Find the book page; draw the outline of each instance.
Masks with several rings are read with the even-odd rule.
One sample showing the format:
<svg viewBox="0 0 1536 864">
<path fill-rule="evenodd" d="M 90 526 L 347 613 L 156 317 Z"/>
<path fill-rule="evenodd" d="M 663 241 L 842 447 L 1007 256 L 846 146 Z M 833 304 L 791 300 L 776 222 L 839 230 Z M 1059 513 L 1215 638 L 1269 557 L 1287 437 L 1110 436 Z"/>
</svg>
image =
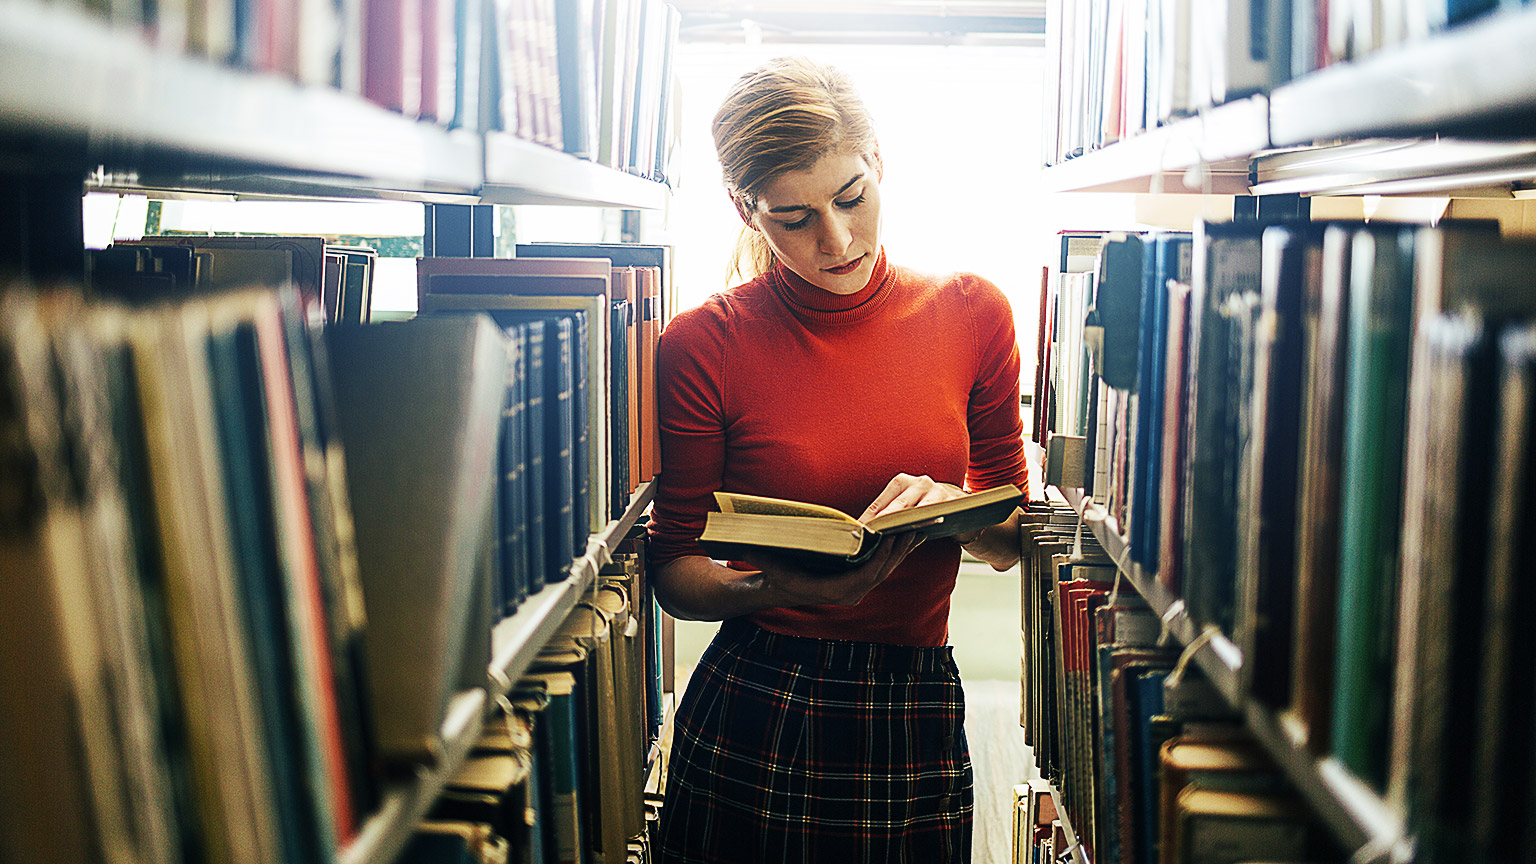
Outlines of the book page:
<svg viewBox="0 0 1536 864">
<path fill-rule="evenodd" d="M 833 508 L 815 504 L 768 497 L 716 491 L 714 495 L 721 512 L 728 513 L 808 517 L 837 520 L 857 525 L 857 520 Z"/>
</svg>

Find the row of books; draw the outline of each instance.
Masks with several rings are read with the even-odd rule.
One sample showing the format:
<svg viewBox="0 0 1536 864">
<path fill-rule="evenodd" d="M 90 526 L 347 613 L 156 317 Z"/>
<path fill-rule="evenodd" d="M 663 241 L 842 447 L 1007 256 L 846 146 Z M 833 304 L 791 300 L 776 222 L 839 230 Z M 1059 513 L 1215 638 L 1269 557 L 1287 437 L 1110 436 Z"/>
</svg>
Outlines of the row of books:
<svg viewBox="0 0 1536 864">
<path fill-rule="evenodd" d="M 317 298 L 329 323 L 367 323 L 371 318 L 371 298 L 377 251 L 369 247 L 334 244 L 321 237 L 165 235 L 147 237 L 140 241 L 117 243 L 103 250 L 90 250 L 87 259 L 87 279 L 100 290 L 126 299 L 192 295 L 257 284 L 269 286 L 295 284 L 310 298 Z"/>
<path fill-rule="evenodd" d="M 508 581 L 531 576 L 504 568 L 500 499 L 510 362 L 507 331 L 484 316 L 454 315 L 352 327 L 326 322 L 321 260 L 300 264 L 305 243 L 255 249 L 201 237 L 104 251 L 95 258 L 90 289 L 5 290 L 4 416 L 8 456 L 0 531 L 8 607 L 28 625 L 6 628 L 2 761 L 18 781 L 0 792 L 7 828 L 5 860 L 216 857 L 225 860 L 334 860 L 378 808 L 384 786 L 441 755 L 450 706 L 488 687 L 491 627 L 511 606 L 504 594 Z M 659 726 L 661 662 L 651 651 L 636 732 Z M 593 516 L 584 511 L 570 526 L 564 564 L 585 547 Z M 652 606 L 644 605 L 635 627 L 653 634 Z M 611 487 L 628 495 L 641 481 L 627 473 Z"/>
<path fill-rule="evenodd" d="M 1040 502 L 1025 510 L 1022 626 L 1026 636 L 1023 672 L 1028 697 L 1021 720 L 1042 776 L 1051 783 L 1088 860 L 1143 864 L 1229 864 L 1250 860 L 1285 862 L 1341 859 L 1275 765 L 1243 731 L 1238 714 L 1197 670 L 1180 663 L 1180 651 L 1161 640 L 1161 622 L 1134 589 L 1116 580 L 1116 566 L 1090 536 L 1082 536 L 1075 512 L 1064 504 Z M 1037 800 L 1023 822 L 1037 849 L 1044 845 L 1062 855 L 1061 839 Z"/>
<path fill-rule="evenodd" d="M 1480 860 L 1516 860 L 1536 848 L 1530 827 L 1532 755 L 1519 730 L 1535 701 L 1529 655 L 1515 634 L 1533 604 L 1518 575 L 1533 571 L 1527 537 L 1536 513 L 1526 493 L 1533 436 L 1527 402 L 1531 381 L 1530 330 L 1536 319 L 1536 243 L 1500 237 L 1493 223 L 1445 221 L 1433 228 L 1382 223 L 1198 224 L 1192 235 L 1109 236 L 1101 253 L 1095 304 L 1105 348 L 1093 363 L 1088 487 L 1108 508 L 1133 562 L 1182 599 L 1197 626 L 1216 626 L 1241 649 L 1240 679 L 1246 695 L 1282 715 L 1293 737 L 1316 757 L 1331 756 L 1370 787 L 1402 818 L 1424 861 L 1470 852 Z"/>
<path fill-rule="evenodd" d="M 1239 97 L 1268 92 L 1301 75 L 1420 39 L 1494 13 L 1509 14 L 1525 5 L 1519 0 L 1441 0 L 1437 3 L 1400 0 L 1095 0 L 1086 2 L 1053 1 L 1047 5 L 1047 62 L 1058 85 L 1047 90 L 1045 157 L 1050 165 Z"/>
<path fill-rule="evenodd" d="M 675 124 L 672 67 L 681 15 L 663 0 L 265 0 L 178 0 L 144 3 L 115 0 L 79 0 L 79 10 L 140 34 L 160 51 L 197 57 L 249 71 L 286 77 L 310 87 L 342 89 L 416 120 L 479 132 L 500 130 L 621 170 L 661 180 L 667 168 Z"/>
<path fill-rule="evenodd" d="M 426 258 L 418 263 L 419 313 L 423 318 L 484 313 L 504 332 L 511 364 L 502 372 L 504 417 L 499 441 L 502 555 L 501 601 L 509 612 L 528 594 L 566 578 L 571 561 L 585 550 L 587 537 L 624 512 L 633 493 L 660 471 L 656 416 L 655 349 L 662 326 L 662 265 L 613 266 L 614 259 L 665 261 L 664 247 L 546 246 L 522 246 L 522 257 L 510 259 Z M 534 257 L 540 253 L 577 253 L 606 257 Z"/>
<path fill-rule="evenodd" d="M 649 746 L 645 680 L 652 661 L 645 642 L 652 622 L 643 572 L 643 542 L 630 539 L 602 573 L 594 593 L 576 608 L 536 658 L 530 672 L 514 685 L 503 711 L 495 717 L 438 799 L 400 860 L 422 864 L 475 861 L 497 864 L 560 864 L 564 862 L 649 861 L 650 836 L 657 810 L 642 788 Z"/>
<path fill-rule="evenodd" d="M 1012 864 L 1051 864 L 1059 860 L 1070 859 L 1073 851 L 1064 823 L 1060 817 L 1048 784 L 1043 781 L 1015 785 L 1013 791 Z"/>
<path fill-rule="evenodd" d="M 321 339 L 295 291 L 258 289 L 134 305 L 85 300 L 78 289 L 54 288 L 44 295 L 13 283 L 0 292 L 0 422 L 6 443 L 0 559 L 8 620 L 0 653 L 0 758 L 8 780 L 0 788 L 5 860 L 332 861 L 379 803 L 384 767 L 373 736 L 379 707 L 372 699 L 358 560 Z"/>
</svg>

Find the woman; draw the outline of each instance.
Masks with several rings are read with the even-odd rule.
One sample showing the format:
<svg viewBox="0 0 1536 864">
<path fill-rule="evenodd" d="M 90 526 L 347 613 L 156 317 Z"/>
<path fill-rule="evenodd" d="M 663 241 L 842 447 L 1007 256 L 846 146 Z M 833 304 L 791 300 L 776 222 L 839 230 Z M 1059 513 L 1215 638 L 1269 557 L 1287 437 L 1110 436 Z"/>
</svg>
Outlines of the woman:
<svg viewBox="0 0 1536 864">
<path fill-rule="evenodd" d="M 915 546 L 910 536 L 885 539 L 867 565 L 835 576 L 813 575 L 768 555 L 726 566 L 708 559 L 697 541 L 716 489 L 819 502 L 866 518 L 988 487 L 1026 483 L 1018 394 L 1019 360 L 1008 303 L 996 287 L 973 275 L 928 278 L 888 263 L 879 243 L 881 159 L 868 113 L 843 75 L 804 59 L 777 60 L 739 80 L 714 118 L 714 136 L 728 191 L 744 224 L 742 252 L 754 278 L 673 319 L 658 349 L 663 472 L 650 526 L 654 585 L 662 606 L 681 619 L 724 620 L 678 707 L 660 835 L 662 862 L 941 862 L 970 860 L 972 791 L 959 679 L 947 642 L 947 618 L 962 546 L 1001 571 L 1018 560 L 1017 517 L 976 533 Z"/>
</svg>

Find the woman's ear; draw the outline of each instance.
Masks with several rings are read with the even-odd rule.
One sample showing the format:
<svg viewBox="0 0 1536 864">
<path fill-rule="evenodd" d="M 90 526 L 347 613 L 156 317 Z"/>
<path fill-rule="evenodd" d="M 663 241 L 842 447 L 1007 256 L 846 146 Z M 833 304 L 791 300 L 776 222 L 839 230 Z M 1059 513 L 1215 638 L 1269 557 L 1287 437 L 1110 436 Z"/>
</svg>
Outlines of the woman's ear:
<svg viewBox="0 0 1536 864">
<path fill-rule="evenodd" d="M 739 216 L 747 227 L 755 231 L 760 230 L 752 218 L 752 214 L 742 200 L 733 196 L 731 200 Z"/>
<path fill-rule="evenodd" d="M 874 147 L 870 155 L 870 161 L 877 178 L 877 182 L 883 182 L 883 162 L 881 158 L 878 142 Z"/>
</svg>

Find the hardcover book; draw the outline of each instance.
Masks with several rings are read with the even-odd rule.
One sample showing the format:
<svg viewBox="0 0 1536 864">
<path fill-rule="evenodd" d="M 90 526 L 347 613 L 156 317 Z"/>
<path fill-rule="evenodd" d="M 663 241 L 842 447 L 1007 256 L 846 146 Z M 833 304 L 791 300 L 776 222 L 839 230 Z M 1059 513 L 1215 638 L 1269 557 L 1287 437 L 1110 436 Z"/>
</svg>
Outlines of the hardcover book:
<svg viewBox="0 0 1536 864">
<path fill-rule="evenodd" d="M 916 531 L 924 539 L 936 539 L 978 530 L 1004 521 L 1023 498 L 1022 491 L 1010 484 L 961 497 L 893 512 L 862 522 L 833 508 L 810 503 L 727 492 L 714 493 L 720 512 L 709 513 L 700 541 L 713 556 L 726 559 L 765 550 L 788 556 L 812 569 L 826 572 L 856 568 L 869 560 L 883 537 Z"/>
</svg>

